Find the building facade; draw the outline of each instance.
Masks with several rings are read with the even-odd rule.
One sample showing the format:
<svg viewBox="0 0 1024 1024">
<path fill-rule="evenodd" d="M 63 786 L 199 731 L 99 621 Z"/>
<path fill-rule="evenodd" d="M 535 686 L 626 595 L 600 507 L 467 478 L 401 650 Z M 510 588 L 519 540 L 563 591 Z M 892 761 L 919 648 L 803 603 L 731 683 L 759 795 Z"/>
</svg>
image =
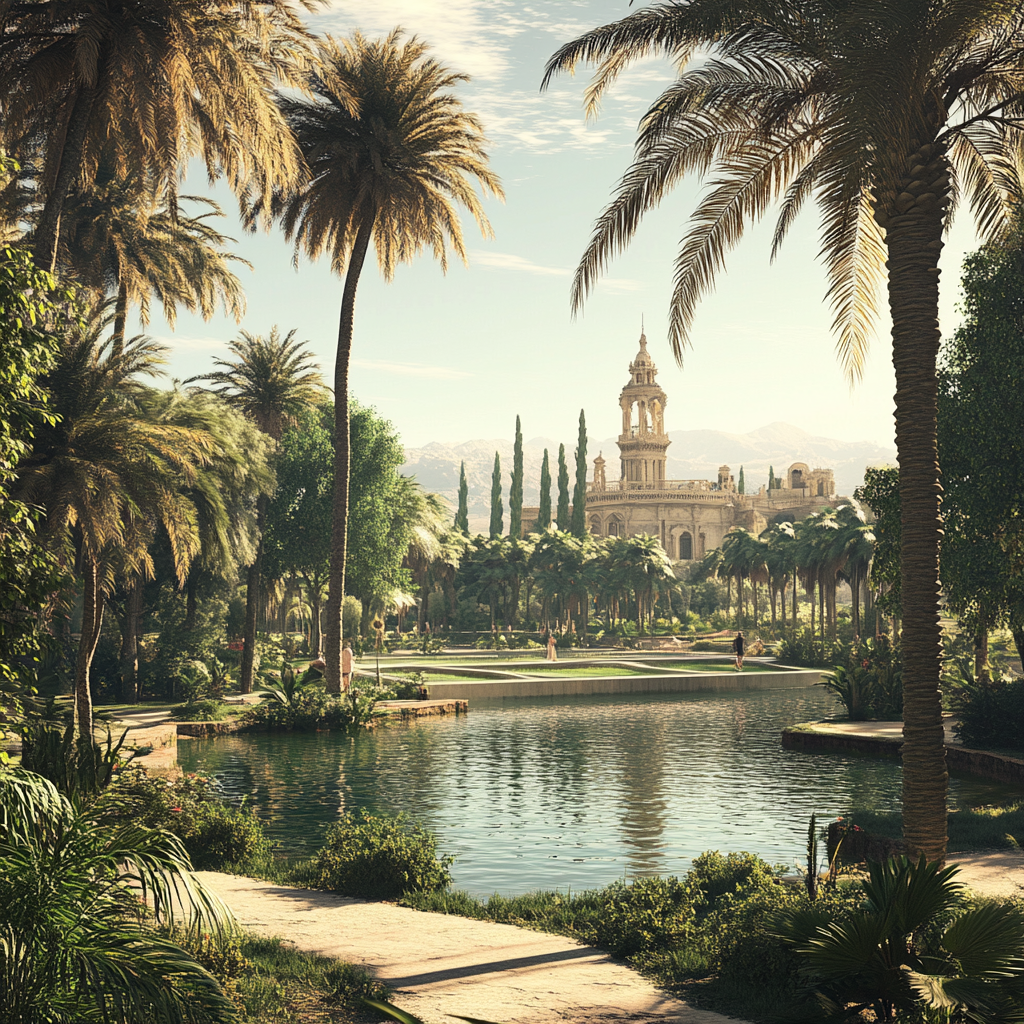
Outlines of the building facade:
<svg viewBox="0 0 1024 1024">
<path fill-rule="evenodd" d="M 671 443 L 665 428 L 666 394 L 656 381 L 658 371 L 646 347 L 646 337 L 641 334 L 639 352 L 629 365 L 629 381 L 623 388 L 619 398 L 623 426 L 617 442 L 620 464 L 619 480 L 609 483 L 603 452 L 594 459 L 593 477 L 586 496 L 586 521 L 591 534 L 598 536 L 630 536 L 642 533 L 657 536 L 672 560 L 696 561 L 721 544 L 727 531 L 740 526 L 757 534 L 779 517 L 796 520 L 837 502 L 833 470 L 793 463 L 771 491 L 763 486 L 755 493 L 740 494 L 729 465 L 719 467 L 716 480 L 666 480 L 667 451 Z M 532 523 L 538 514 L 536 509 L 523 509 L 523 523 Z"/>
</svg>

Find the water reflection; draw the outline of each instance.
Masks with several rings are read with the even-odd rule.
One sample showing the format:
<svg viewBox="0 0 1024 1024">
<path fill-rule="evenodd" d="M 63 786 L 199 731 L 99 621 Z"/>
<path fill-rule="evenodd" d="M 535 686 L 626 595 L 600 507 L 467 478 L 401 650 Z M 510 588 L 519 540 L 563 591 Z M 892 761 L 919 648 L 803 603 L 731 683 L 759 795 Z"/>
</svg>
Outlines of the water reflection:
<svg viewBox="0 0 1024 1024">
<path fill-rule="evenodd" d="M 443 850 L 456 854 L 455 883 L 478 894 L 570 886 L 577 889 L 602 885 L 616 878 L 684 872 L 693 856 L 706 849 L 753 850 L 772 861 L 792 863 L 802 850 L 808 817 L 844 814 L 861 805 L 887 810 L 899 808 L 899 761 L 846 755 L 827 756 L 782 750 L 778 738 L 782 726 L 832 713 L 833 699 L 818 689 L 718 695 L 657 695 L 475 703 L 469 715 L 458 719 L 424 719 L 412 725 L 351 736 L 336 734 L 276 735 L 181 741 L 178 758 L 185 769 L 215 773 L 233 801 L 249 800 L 269 823 L 270 836 L 289 854 L 315 851 L 327 826 L 343 811 L 358 808 L 410 813 L 438 834 Z M 1008 791 L 984 780 L 953 779 L 953 799 L 971 803 L 996 800 Z"/>
</svg>

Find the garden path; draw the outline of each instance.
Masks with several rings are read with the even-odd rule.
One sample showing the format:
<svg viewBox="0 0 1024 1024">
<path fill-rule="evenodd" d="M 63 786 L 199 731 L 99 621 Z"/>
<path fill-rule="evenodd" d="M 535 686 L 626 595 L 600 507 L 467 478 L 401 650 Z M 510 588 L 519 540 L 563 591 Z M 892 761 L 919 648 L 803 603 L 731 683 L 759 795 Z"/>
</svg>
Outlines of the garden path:
<svg viewBox="0 0 1024 1024">
<path fill-rule="evenodd" d="M 301 950 L 328 955 L 365 968 L 393 991 L 395 1004 L 431 1024 L 452 1024 L 450 1014 L 521 1024 L 559 1021 L 568 1024 L 621 1024 L 636 1022 L 672 1024 L 726 1024 L 731 1018 L 692 1007 L 672 997 L 603 952 L 570 939 L 508 925 L 436 914 L 213 872 L 199 872 L 200 879 L 224 901 L 244 929 L 288 940 Z"/>
</svg>

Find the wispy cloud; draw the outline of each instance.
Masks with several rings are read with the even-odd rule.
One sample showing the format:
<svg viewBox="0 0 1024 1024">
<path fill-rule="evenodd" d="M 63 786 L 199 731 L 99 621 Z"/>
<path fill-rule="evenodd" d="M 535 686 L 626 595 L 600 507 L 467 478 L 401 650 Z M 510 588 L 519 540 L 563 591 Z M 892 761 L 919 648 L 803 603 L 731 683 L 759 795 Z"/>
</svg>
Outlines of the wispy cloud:
<svg viewBox="0 0 1024 1024">
<path fill-rule="evenodd" d="M 565 150 L 598 151 L 632 146 L 638 118 L 671 76 L 668 62 L 646 63 L 626 71 L 609 95 L 600 120 L 585 122 L 580 101 L 586 73 L 572 79 L 563 75 L 545 94 L 538 91 L 545 61 L 558 45 L 594 27 L 574 0 L 547 0 L 543 6 L 512 0 L 377 0 L 359 5 L 346 0 L 331 0 L 330 6 L 315 18 L 318 27 L 336 34 L 347 34 L 356 29 L 371 37 L 383 36 L 397 25 L 433 44 L 435 54 L 453 69 L 472 75 L 464 94 L 467 104 L 482 118 L 488 137 L 502 147 L 546 154 Z"/>
<path fill-rule="evenodd" d="M 457 380 L 472 377 L 472 373 L 451 367 L 435 366 L 413 363 L 389 361 L 353 359 L 351 364 L 357 368 L 392 374 L 439 380 Z"/>
<path fill-rule="evenodd" d="M 183 351 L 194 352 L 220 352 L 225 350 L 227 346 L 223 339 L 211 337 L 192 337 L 173 335 L 155 336 L 154 340 L 167 348 L 171 357 L 177 352 Z"/>
<path fill-rule="evenodd" d="M 485 251 L 474 251 L 470 253 L 471 262 L 479 265 L 497 269 L 517 271 L 546 276 L 569 276 L 571 272 L 568 268 L 549 267 L 537 264 L 523 257 L 513 254 Z"/>
<path fill-rule="evenodd" d="M 470 253 L 471 263 L 493 269 L 527 273 L 542 276 L 570 277 L 573 271 L 563 267 L 551 267 L 538 264 L 526 258 L 514 254 L 486 251 L 474 251 Z M 596 286 L 599 289 L 604 288 L 614 292 L 630 292 L 643 290 L 646 286 L 644 282 L 633 279 L 615 278 L 600 278 Z"/>
</svg>

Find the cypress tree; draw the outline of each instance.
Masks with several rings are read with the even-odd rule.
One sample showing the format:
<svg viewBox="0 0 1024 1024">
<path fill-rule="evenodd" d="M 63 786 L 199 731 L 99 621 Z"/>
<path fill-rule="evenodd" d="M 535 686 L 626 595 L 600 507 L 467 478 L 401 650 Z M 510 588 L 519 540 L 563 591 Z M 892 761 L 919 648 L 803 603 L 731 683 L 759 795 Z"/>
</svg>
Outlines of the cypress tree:
<svg viewBox="0 0 1024 1024">
<path fill-rule="evenodd" d="M 510 513 L 509 537 L 518 539 L 522 534 L 523 480 L 523 442 L 521 430 L 520 417 L 517 415 L 514 449 L 514 457 L 509 499 Z"/>
<path fill-rule="evenodd" d="M 774 472 L 773 467 L 774 466 L 770 466 L 768 489 L 770 491 L 776 487 Z"/>
<path fill-rule="evenodd" d="M 744 494 L 745 490 L 744 469 L 741 464 L 739 475 L 738 488 L 738 494 Z"/>
<path fill-rule="evenodd" d="M 502 485 L 499 453 L 496 450 L 492 479 L 490 514 L 490 525 L 489 534 L 492 539 L 501 537 L 503 533 L 503 518 Z"/>
<path fill-rule="evenodd" d="M 559 530 L 568 530 L 570 525 L 569 506 L 569 492 L 568 488 L 569 480 L 565 454 L 565 445 L 560 443 L 558 459 L 558 494 L 556 518 L 556 525 Z"/>
<path fill-rule="evenodd" d="M 463 459 L 460 469 L 460 479 L 458 497 L 458 508 L 455 520 L 455 527 L 464 534 L 468 536 L 469 532 L 468 515 L 468 487 L 465 469 L 465 464 Z"/>
<path fill-rule="evenodd" d="M 535 526 L 537 530 L 546 530 L 551 524 L 551 477 L 549 463 L 549 454 L 547 448 L 544 451 L 540 477 L 540 489 L 539 512 Z"/>
<path fill-rule="evenodd" d="M 585 503 L 587 484 L 587 437 L 584 411 L 580 409 L 578 442 L 575 454 L 576 466 L 575 483 L 573 497 L 573 508 L 571 520 L 571 532 L 578 537 L 583 537 L 586 533 Z"/>
</svg>

